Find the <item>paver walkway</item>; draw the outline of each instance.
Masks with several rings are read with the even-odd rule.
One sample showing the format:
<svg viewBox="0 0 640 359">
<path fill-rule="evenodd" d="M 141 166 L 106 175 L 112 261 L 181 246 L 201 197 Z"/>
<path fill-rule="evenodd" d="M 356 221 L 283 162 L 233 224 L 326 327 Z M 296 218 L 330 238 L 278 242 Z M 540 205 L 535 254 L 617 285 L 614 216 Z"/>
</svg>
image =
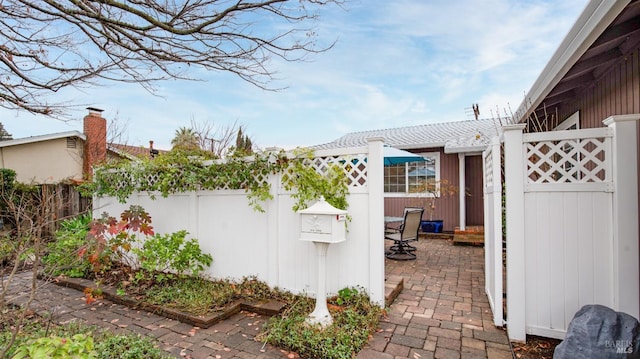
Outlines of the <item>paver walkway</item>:
<svg viewBox="0 0 640 359">
<path fill-rule="evenodd" d="M 300 358 L 296 354 L 281 350 L 254 340 L 256 335 L 268 318 L 254 313 L 241 312 L 224 321 L 205 329 L 200 328 L 163 317 L 141 310 L 137 310 L 105 300 L 101 300 L 87 305 L 83 292 L 49 283 L 38 281 L 41 286 L 31 307 L 38 314 L 53 315 L 54 320 L 61 323 L 77 321 L 102 327 L 114 332 L 132 332 L 149 336 L 157 340 L 160 348 L 179 358 L 205 359 L 240 358 Z M 10 291 L 9 300 L 17 305 L 27 301 L 32 273 L 24 272 L 18 276 Z"/>
<path fill-rule="evenodd" d="M 357 358 L 410 358 L 414 359 L 447 358 L 513 358 L 505 331 L 493 327 L 488 301 L 484 291 L 483 248 L 472 246 L 453 246 L 450 240 L 429 240 L 418 241 L 417 260 L 405 262 L 386 260 L 386 274 L 404 277 L 404 289 L 389 309 L 388 316 L 381 320 L 379 329 Z M 131 309 L 105 300 L 87 305 L 82 292 L 39 281 L 41 287 L 31 309 L 39 313 L 51 313 L 56 321 L 65 322 L 77 320 L 107 328 L 115 332 L 134 332 L 157 338 L 161 348 L 178 357 L 198 358 L 296 358 L 295 354 L 255 341 L 255 336 L 268 318 L 245 311 L 205 330 L 143 311 Z M 11 290 L 10 300 L 17 304 L 24 302 L 30 285 L 30 273 L 24 273 L 19 276 Z"/>
<path fill-rule="evenodd" d="M 506 332 L 493 325 L 490 307 L 484 288 L 484 251 L 482 246 L 453 245 L 451 240 L 437 239 L 428 239 L 417 242 L 417 259 L 406 262 L 387 260 L 385 264 L 387 277 L 396 275 L 404 277 L 404 289 L 389 309 L 388 316 L 380 322 L 379 331 L 362 351 L 358 354 L 359 359 L 378 358 L 382 359 L 399 358 L 425 359 L 436 358 L 481 358 L 500 359 L 513 357 Z"/>
</svg>

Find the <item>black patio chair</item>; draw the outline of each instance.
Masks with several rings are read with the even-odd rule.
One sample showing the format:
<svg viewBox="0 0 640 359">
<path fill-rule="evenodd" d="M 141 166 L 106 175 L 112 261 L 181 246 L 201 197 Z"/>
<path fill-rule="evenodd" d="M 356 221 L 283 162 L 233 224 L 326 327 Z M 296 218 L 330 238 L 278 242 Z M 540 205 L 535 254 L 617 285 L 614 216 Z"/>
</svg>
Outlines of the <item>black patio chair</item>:
<svg viewBox="0 0 640 359">
<path fill-rule="evenodd" d="M 397 260 L 409 260 L 416 259 L 415 250 L 417 249 L 408 242 L 418 240 L 418 234 L 420 227 L 424 210 L 423 208 L 405 208 L 404 217 L 403 221 L 396 231 L 385 231 L 385 239 L 390 240 L 394 242 L 385 254 L 386 258 Z"/>
</svg>

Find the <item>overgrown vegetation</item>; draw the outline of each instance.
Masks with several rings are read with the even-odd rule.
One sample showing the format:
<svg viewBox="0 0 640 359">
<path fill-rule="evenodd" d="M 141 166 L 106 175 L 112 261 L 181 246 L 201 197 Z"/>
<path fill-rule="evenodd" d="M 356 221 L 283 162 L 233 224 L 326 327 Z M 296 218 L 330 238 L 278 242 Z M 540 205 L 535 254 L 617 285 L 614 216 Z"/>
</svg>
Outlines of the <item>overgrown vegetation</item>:
<svg viewBox="0 0 640 359">
<path fill-rule="evenodd" d="M 96 171 L 93 182 L 83 186 L 84 195 L 113 196 L 123 203 L 135 192 L 147 192 L 152 198 L 158 193 L 162 196 L 199 190 L 217 190 L 221 189 L 244 190 L 248 193 L 249 205 L 257 211 L 264 212 L 262 203 L 273 198 L 268 180 L 269 174 L 282 173 L 282 185 L 288 190 L 295 191 L 293 195 L 297 202 L 292 209 L 297 210 L 306 208 L 310 202 L 323 196 L 327 202 L 340 209 L 347 209 L 348 180 L 343 168 L 334 164 L 329 166 L 321 173 L 311 166 L 314 154 L 310 151 L 297 151 L 295 157 L 289 157 L 286 152 L 255 153 L 250 157 L 239 157 L 231 156 L 224 160 L 207 160 L 188 151 L 173 150 L 165 154 L 138 162 L 123 162 L 106 164 Z"/>
<path fill-rule="evenodd" d="M 95 327 L 74 323 L 59 325 L 52 323 L 49 318 L 36 317 L 30 317 L 29 323 L 25 325 L 15 339 L 13 345 L 8 348 L 5 357 L 17 359 L 28 358 L 85 358 L 108 359 L 124 358 L 131 359 L 147 358 L 152 359 L 163 359 L 171 357 L 158 348 L 153 340 L 136 334 L 122 335 L 115 335 L 108 331 L 99 329 Z M 20 310 L 12 309 L 3 313 L 0 328 L 0 347 L 4 347 L 9 344 L 11 337 L 11 328 L 16 325 L 15 318 L 20 316 Z"/>
<path fill-rule="evenodd" d="M 369 297 L 363 291 L 353 288 L 345 288 L 339 292 L 338 296 L 329 299 L 329 309 L 333 317 L 333 324 L 323 329 L 309 324 L 305 321 L 309 313 L 313 311 L 314 305 L 314 300 L 306 297 L 298 297 L 281 316 L 271 318 L 260 338 L 268 343 L 297 352 L 302 358 L 316 359 L 339 358 L 353 358 L 367 342 L 369 337 L 376 329 L 379 318 L 382 313 L 380 308 L 371 304 Z"/>
<path fill-rule="evenodd" d="M 83 214 L 76 217 L 60 222 L 60 228 L 55 235 L 56 239 L 47 245 L 47 254 L 43 259 L 44 266 L 49 269 L 48 274 L 55 276 L 63 274 L 70 277 L 84 277 L 89 275 L 92 267 L 90 263 L 79 256 L 78 253 L 87 243 L 87 235 L 89 231 L 89 225 L 91 221 L 91 214 Z"/>
<path fill-rule="evenodd" d="M 334 323 L 323 330 L 306 323 L 305 318 L 313 311 L 314 299 L 269 288 L 266 284 L 253 277 L 237 282 L 226 280 L 211 280 L 198 275 L 210 262 L 212 256 L 203 255 L 196 240 L 185 241 L 186 231 L 180 231 L 170 235 L 160 235 L 153 233 L 151 217 L 140 206 L 132 206 L 122 213 L 119 220 L 106 215 L 90 222 L 84 217 L 65 222 L 58 234 L 58 240 L 50 245 L 51 250 L 44 261 L 48 266 L 55 263 L 65 263 L 57 273 L 80 275 L 98 280 L 99 286 L 85 290 L 88 304 L 93 302 L 102 295 L 100 285 L 111 285 L 117 288 L 119 294 L 137 298 L 144 302 L 178 310 L 199 316 L 212 314 L 239 299 L 258 301 L 277 300 L 286 303 L 286 309 L 282 316 L 270 320 L 260 336 L 261 340 L 297 352 L 304 358 L 351 358 L 361 349 L 377 326 L 382 309 L 370 303 L 369 297 L 357 288 L 344 288 L 334 297 L 329 299 L 330 310 L 334 318 Z M 18 342 L 19 353 L 27 353 L 42 346 L 53 353 L 61 351 L 67 354 L 83 350 L 92 353 L 98 349 L 91 346 L 99 341 L 83 336 L 59 336 Z M 70 261 L 64 258 L 65 253 L 73 253 L 84 261 Z M 87 239 L 84 244 L 77 238 L 69 233 L 84 233 Z M 133 257 L 139 262 L 132 267 L 122 265 L 123 262 L 131 263 Z M 100 340 L 100 346 L 104 343 L 127 339 L 118 338 L 108 341 Z M 142 237 L 147 239 L 140 245 L 134 243 Z M 63 346 L 60 338 L 66 338 Z M 137 254 L 131 258 L 130 252 Z"/>
<path fill-rule="evenodd" d="M 148 303 L 169 307 L 197 315 L 210 314 L 238 299 L 261 300 L 276 299 L 288 304 L 284 317 L 270 321 L 263 338 L 271 343 L 297 351 L 305 358 L 349 358 L 358 352 L 376 326 L 381 309 L 371 304 L 367 296 L 355 289 L 344 289 L 331 301 L 334 324 L 323 331 L 304 324 L 304 319 L 312 310 L 311 299 L 272 289 L 255 278 L 245 278 L 240 282 L 210 280 L 199 275 L 212 263 L 212 256 L 202 252 L 196 239 L 190 238 L 185 230 L 167 234 L 155 234 L 149 214 L 141 207 L 133 205 L 117 218 L 106 214 L 94 219 L 86 215 L 64 221 L 52 240 L 42 237 L 42 230 L 49 225 L 50 213 L 41 213 L 47 200 L 46 193 L 16 183 L 10 173 L 0 173 L 3 177 L 2 217 L 13 222 L 11 235 L 0 241 L 0 257 L 6 252 L 12 267 L 2 263 L 0 267 L 9 280 L 3 279 L 0 300 L 0 313 L 7 313 L 5 293 L 22 260 L 28 258 L 32 272 L 32 288 L 24 310 L 17 311 L 10 325 L 0 326 L 0 357 L 81 357 L 96 358 L 127 357 L 127 352 L 116 349 L 120 347 L 131 348 L 136 354 L 129 357 L 161 358 L 151 342 L 139 338 L 106 336 L 92 329 L 67 329 L 49 322 L 36 328 L 26 317 L 30 304 L 37 294 L 36 274 L 87 278 L 96 281 L 96 287 L 85 290 L 87 304 L 98 300 L 102 294 L 101 285 L 115 285 L 118 294 L 131 296 Z M 203 161 L 176 151 L 139 164 L 124 163 L 108 165 L 95 175 L 96 181 L 85 189 L 100 196 L 114 196 L 124 202 L 134 191 L 147 191 L 164 195 L 202 189 L 243 189 L 249 192 L 249 204 L 258 210 L 262 210 L 261 203 L 271 198 L 268 175 L 282 173 L 282 186 L 294 192 L 295 210 L 306 208 L 310 202 L 322 196 L 336 208 L 346 209 L 348 191 L 346 173 L 338 165 L 329 165 L 320 172 L 310 165 L 314 158 L 310 152 L 290 158 L 283 153 L 257 154 L 251 162 L 243 158 L 231 158 L 225 162 Z M 148 181 L 150 172 L 154 180 Z"/>
</svg>

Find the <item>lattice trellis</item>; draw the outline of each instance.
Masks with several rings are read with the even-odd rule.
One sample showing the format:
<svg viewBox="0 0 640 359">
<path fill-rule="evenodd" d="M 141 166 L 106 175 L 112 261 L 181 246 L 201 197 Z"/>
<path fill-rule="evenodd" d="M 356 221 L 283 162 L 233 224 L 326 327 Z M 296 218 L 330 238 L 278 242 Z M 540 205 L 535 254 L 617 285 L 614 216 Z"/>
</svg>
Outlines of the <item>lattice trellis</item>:
<svg viewBox="0 0 640 359">
<path fill-rule="evenodd" d="M 567 139 L 529 142 L 525 144 L 527 169 L 526 175 L 528 183 L 600 183 L 610 181 L 610 176 L 611 146 L 609 137 Z"/>
<path fill-rule="evenodd" d="M 365 154 L 360 154 L 356 155 L 348 155 L 334 156 L 318 157 L 311 159 L 305 159 L 304 164 L 313 167 L 318 173 L 323 174 L 327 173 L 331 165 L 336 165 L 342 168 L 347 176 L 348 180 L 348 186 L 351 188 L 365 187 L 367 182 L 367 163 Z M 283 178 L 286 182 L 286 178 L 294 175 L 292 165 L 283 172 Z"/>
<path fill-rule="evenodd" d="M 352 188 L 365 187 L 367 183 L 367 163 L 365 154 L 358 154 L 356 155 L 350 155 L 319 157 L 304 160 L 306 165 L 313 166 L 318 173 L 325 174 L 331 165 L 336 165 L 342 168 L 347 176 L 348 180 L 348 186 Z M 125 170 L 118 170 L 116 169 L 98 173 L 102 180 L 112 188 L 118 191 L 131 187 L 136 181 L 133 174 Z M 136 190 L 145 191 L 152 190 L 160 179 L 158 173 L 151 172 L 137 180 Z M 215 184 L 215 188 L 205 188 L 209 190 L 226 190 L 244 188 L 241 183 L 237 188 L 238 182 L 232 187 L 228 181 L 211 181 Z M 268 183 L 268 174 L 258 173 L 254 175 L 256 182 L 263 184 Z M 180 172 L 174 176 L 168 186 L 178 186 L 178 178 L 187 174 Z M 290 167 L 284 171 L 283 176 L 285 178 L 293 175 L 293 168 Z M 205 185 L 208 187 L 214 187 L 210 185 Z"/>
</svg>

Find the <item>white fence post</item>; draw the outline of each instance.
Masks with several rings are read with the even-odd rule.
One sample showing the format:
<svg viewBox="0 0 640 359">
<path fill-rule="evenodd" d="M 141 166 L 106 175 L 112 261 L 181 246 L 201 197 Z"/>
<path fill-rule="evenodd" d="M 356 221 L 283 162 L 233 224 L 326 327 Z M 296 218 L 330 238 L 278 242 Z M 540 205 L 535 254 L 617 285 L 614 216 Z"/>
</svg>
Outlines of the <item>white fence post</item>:
<svg viewBox="0 0 640 359">
<path fill-rule="evenodd" d="M 281 213 L 280 212 L 280 197 L 281 175 L 278 173 L 273 175 L 269 176 L 268 181 L 270 186 L 273 199 L 266 202 L 266 210 L 268 214 L 267 219 L 267 238 L 268 242 L 267 247 L 267 256 L 268 260 L 267 264 L 268 272 L 266 277 L 267 279 L 267 283 L 271 286 L 280 286 L 279 265 L 279 240 L 280 230 L 279 226 Z"/>
<path fill-rule="evenodd" d="M 505 166 L 506 211 L 507 261 L 507 324 L 509 339 L 516 341 L 526 341 L 525 264 L 525 243 L 524 190 L 525 171 L 524 166 L 523 134 L 524 124 L 503 126 L 504 138 Z"/>
<path fill-rule="evenodd" d="M 384 281 L 385 277 L 384 254 L 384 171 L 383 138 L 368 138 L 368 163 L 367 184 L 369 199 L 369 243 L 370 247 L 369 259 L 370 297 L 373 302 L 384 307 L 385 299 Z"/>
<path fill-rule="evenodd" d="M 639 262 L 638 197 L 637 136 L 637 126 L 640 114 L 612 116 L 602 122 L 614 131 L 612 143 L 613 153 L 612 175 L 615 188 L 613 195 L 613 230 L 614 296 L 615 309 L 640 319 Z"/>
<path fill-rule="evenodd" d="M 502 256 L 503 252 L 502 245 L 502 192 L 501 169 L 501 150 L 499 137 L 495 137 L 492 141 L 491 145 L 483 154 L 484 211 L 485 241 L 485 290 L 490 299 L 490 303 L 492 307 L 493 319 L 494 325 L 500 327 L 504 326 L 503 311 L 503 260 Z M 487 183 L 487 178 L 491 178 L 491 182 Z M 487 169 L 489 162 L 491 167 Z"/>
</svg>

